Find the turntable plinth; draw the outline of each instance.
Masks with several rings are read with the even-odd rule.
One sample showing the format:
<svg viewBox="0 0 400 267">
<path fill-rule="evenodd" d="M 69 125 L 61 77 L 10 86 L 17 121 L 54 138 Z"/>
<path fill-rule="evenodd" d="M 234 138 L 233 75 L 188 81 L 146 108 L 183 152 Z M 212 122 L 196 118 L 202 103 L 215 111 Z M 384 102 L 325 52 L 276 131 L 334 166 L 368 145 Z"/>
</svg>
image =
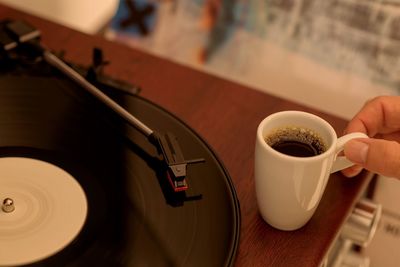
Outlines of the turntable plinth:
<svg viewBox="0 0 400 267">
<path fill-rule="evenodd" d="M 94 47 L 101 47 L 111 64 L 105 70 L 110 75 L 140 85 L 143 89 L 141 96 L 150 100 L 170 111 L 185 122 L 207 141 L 222 161 L 231 176 L 240 202 L 241 218 L 240 240 L 234 266 L 319 266 L 355 203 L 367 187 L 373 175 L 364 171 L 356 179 L 346 179 L 339 174 L 333 174 L 327 185 L 327 189 L 315 214 L 309 223 L 299 230 L 291 232 L 278 231 L 267 225 L 260 216 L 257 209 L 253 175 L 255 133 L 258 123 L 269 114 L 280 110 L 295 109 L 314 113 L 330 122 L 338 133 L 341 133 L 346 125 L 346 121 L 313 109 L 259 92 L 238 84 L 212 76 L 136 50 L 123 45 L 110 42 L 99 36 L 89 36 L 36 17 L 0 5 L 0 18 L 25 19 L 41 30 L 44 43 L 54 51 L 66 51 L 66 58 L 71 62 L 88 65 L 91 59 L 91 52 Z"/>
</svg>

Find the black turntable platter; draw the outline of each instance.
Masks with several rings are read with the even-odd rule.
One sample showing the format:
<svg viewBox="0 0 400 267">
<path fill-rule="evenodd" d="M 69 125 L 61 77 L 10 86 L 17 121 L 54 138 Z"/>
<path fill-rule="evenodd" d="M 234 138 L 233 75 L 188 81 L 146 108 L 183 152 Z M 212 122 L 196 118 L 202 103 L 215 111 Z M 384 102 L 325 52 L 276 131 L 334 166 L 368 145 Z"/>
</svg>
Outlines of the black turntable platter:
<svg viewBox="0 0 400 267">
<path fill-rule="evenodd" d="M 221 163 L 208 145 L 184 123 L 162 108 L 139 96 L 128 95 L 118 92 L 107 92 L 114 100 L 152 128 L 165 132 L 173 132 L 177 137 L 186 158 L 204 158 L 206 162 L 189 166 L 187 177 L 189 188 L 183 192 L 173 192 L 169 186 L 157 151 L 142 134 L 131 128 L 77 85 L 61 75 L 19 75 L 0 75 L 0 158 L 27 158 L 49 163 L 60 168 L 71 175 L 83 189 L 87 202 L 87 215 L 82 228 L 74 239 L 60 250 L 36 261 L 23 263 L 24 266 L 223 266 L 232 266 L 238 245 L 240 221 L 239 205 L 231 179 Z M 65 224 L 69 222 L 69 214 L 65 214 Z M 37 246 L 43 245 L 38 241 Z"/>
</svg>

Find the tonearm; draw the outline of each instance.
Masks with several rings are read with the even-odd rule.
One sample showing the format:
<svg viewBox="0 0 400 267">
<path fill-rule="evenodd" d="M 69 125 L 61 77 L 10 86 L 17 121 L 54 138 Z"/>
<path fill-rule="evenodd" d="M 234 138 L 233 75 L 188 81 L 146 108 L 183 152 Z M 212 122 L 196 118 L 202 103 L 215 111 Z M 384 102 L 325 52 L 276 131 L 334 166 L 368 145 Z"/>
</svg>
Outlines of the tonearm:
<svg viewBox="0 0 400 267">
<path fill-rule="evenodd" d="M 40 40 L 41 35 L 40 31 L 27 23 L 22 21 L 10 21 L 5 24 L 4 28 L 0 32 L 0 49 L 4 52 L 13 50 L 22 44 L 29 47 L 36 53 L 38 53 L 46 62 L 71 79 L 112 110 L 126 122 L 144 135 L 156 147 L 158 151 L 163 157 L 167 171 L 167 178 L 175 192 L 183 191 L 188 189 L 188 185 L 186 180 L 187 172 L 187 165 L 197 163 L 204 162 L 204 159 L 200 159 L 186 160 L 183 155 L 182 151 L 176 136 L 171 133 L 161 133 L 154 131 L 99 89 L 48 49 L 41 45 Z"/>
</svg>

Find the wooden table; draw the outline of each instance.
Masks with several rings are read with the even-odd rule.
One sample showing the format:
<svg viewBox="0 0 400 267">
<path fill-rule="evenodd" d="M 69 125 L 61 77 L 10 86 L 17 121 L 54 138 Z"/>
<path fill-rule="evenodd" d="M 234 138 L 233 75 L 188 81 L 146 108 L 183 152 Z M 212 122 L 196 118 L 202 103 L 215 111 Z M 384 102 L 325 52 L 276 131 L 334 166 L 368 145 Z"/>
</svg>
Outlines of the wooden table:
<svg viewBox="0 0 400 267">
<path fill-rule="evenodd" d="M 215 77 L 133 49 L 121 44 L 112 43 L 99 36 L 89 36 L 0 5 L 0 18 L 24 19 L 42 31 L 43 41 L 50 49 L 57 51 L 66 50 L 66 59 L 76 63 L 88 65 L 91 61 L 91 54 L 93 47 L 100 47 L 111 64 L 106 70 L 109 75 L 139 85 L 143 88 L 141 95 L 162 106 L 182 119 L 203 137 L 211 146 L 224 163 L 233 180 L 240 203 L 241 211 L 241 238 L 234 266 L 319 266 L 356 201 L 365 190 L 373 175 L 365 172 L 353 179 L 344 178 L 340 173 L 332 174 L 327 189 L 315 214 L 309 223 L 300 230 L 288 232 L 276 230 L 264 222 L 258 213 L 254 185 L 254 150 L 256 129 L 260 121 L 269 114 L 283 110 L 301 110 L 314 113 L 329 121 L 340 136 L 346 125 L 346 121 L 290 101 L 274 97 L 232 82 Z"/>
</svg>

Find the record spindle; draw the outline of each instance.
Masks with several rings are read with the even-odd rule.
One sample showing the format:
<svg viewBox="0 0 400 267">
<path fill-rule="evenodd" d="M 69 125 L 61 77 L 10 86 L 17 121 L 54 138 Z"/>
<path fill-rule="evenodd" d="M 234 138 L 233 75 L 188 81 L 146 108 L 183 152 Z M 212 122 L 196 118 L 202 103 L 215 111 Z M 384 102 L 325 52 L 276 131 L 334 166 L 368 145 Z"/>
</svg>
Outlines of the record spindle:
<svg viewBox="0 0 400 267">
<path fill-rule="evenodd" d="M 3 201 L 2 208 L 3 211 L 7 213 L 13 212 L 15 209 L 14 203 L 13 199 L 9 198 L 5 198 Z"/>
</svg>

